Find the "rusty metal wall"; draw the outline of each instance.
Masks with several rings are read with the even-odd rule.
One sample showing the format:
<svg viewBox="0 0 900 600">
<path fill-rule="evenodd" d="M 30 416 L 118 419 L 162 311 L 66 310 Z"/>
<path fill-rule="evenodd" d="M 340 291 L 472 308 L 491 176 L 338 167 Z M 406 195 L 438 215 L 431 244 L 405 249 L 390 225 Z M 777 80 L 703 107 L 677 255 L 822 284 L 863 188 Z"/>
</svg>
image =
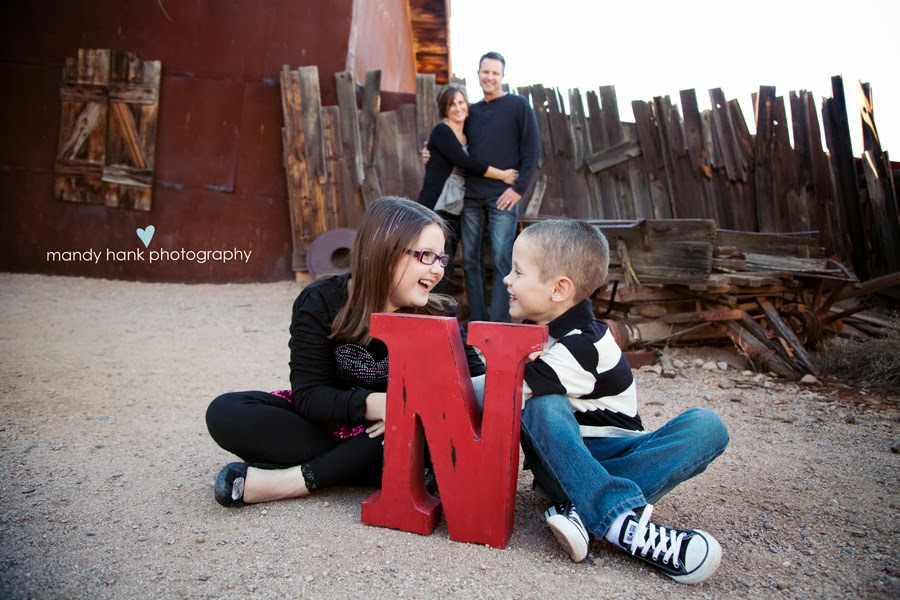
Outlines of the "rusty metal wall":
<svg viewBox="0 0 900 600">
<path fill-rule="evenodd" d="M 318 65 L 324 104 L 336 104 L 334 74 L 345 67 L 353 0 L 336 0 L 327 3 L 311 0 L 197 0 L 193 2 L 120 0 L 38 1 L 8 5 L 0 27 L 0 76 L 3 82 L 5 108 L 0 114 L 0 270 L 158 281 L 229 282 L 269 281 L 292 278 L 290 227 L 282 156 L 279 76 L 282 66 Z M 145 60 L 160 60 L 163 67 L 152 210 L 145 212 L 59 202 L 53 199 L 53 168 L 59 132 L 59 89 L 62 64 L 80 48 L 130 49 Z M 208 263 L 186 260 L 156 262 L 106 260 L 106 252 L 143 249 L 135 230 L 152 224 L 157 231 L 148 249 L 253 251 L 249 262 Z M 105 254 L 101 261 L 50 261 L 47 252 L 81 252 L 91 250 Z M 387 94 L 381 108 L 388 110 L 400 100 Z"/>
</svg>

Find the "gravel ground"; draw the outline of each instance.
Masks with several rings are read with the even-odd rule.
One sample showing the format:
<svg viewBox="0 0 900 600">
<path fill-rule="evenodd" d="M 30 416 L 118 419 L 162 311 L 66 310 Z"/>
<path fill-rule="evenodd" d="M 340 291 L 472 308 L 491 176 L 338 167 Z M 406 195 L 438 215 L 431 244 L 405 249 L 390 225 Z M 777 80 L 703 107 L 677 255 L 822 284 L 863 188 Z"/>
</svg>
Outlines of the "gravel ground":
<svg viewBox="0 0 900 600">
<path fill-rule="evenodd" d="M 373 490 L 337 488 L 302 499 L 229 510 L 214 503 L 211 484 L 218 469 L 233 458 L 210 440 L 203 419 L 207 403 L 221 391 L 287 387 L 287 325 L 297 284 L 211 285 L 154 284 L 0 273 L 0 462 L 4 475 L 0 501 L 0 598 L 271 598 L 275 597 L 548 598 L 618 597 L 631 598 L 900 598 L 898 463 L 898 399 L 861 394 L 835 385 L 805 387 L 745 372 L 743 358 L 724 348 L 667 351 L 664 376 L 646 368 L 636 372 L 644 422 L 652 429 L 691 406 L 711 407 L 724 419 L 733 439 L 727 451 L 701 476 L 681 486 L 657 504 L 653 519 L 665 524 L 701 527 L 719 538 L 725 555 L 719 573 L 700 586 L 681 586 L 603 543 L 594 542 L 588 561 L 573 565 L 539 518 L 546 504 L 530 492 L 531 473 L 520 473 L 514 534 L 504 550 L 450 541 L 444 523 L 430 537 L 366 526 L 360 522 L 360 504 Z M 707 361 L 727 363 L 727 370 L 703 368 Z"/>
</svg>

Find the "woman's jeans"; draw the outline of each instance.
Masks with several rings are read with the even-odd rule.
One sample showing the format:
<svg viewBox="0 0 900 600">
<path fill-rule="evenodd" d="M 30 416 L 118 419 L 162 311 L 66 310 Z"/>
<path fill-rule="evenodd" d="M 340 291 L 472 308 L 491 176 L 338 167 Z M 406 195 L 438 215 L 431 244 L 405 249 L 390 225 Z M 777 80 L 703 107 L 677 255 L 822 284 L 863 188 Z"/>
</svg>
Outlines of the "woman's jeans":
<svg viewBox="0 0 900 600">
<path fill-rule="evenodd" d="M 461 225 L 466 292 L 469 308 L 469 321 L 478 321 L 509 322 L 509 298 L 503 279 L 511 270 L 513 244 L 515 240 L 518 222 L 518 204 L 511 210 L 501 210 L 496 207 L 497 197 L 484 199 L 467 197 L 464 201 Z M 485 233 L 490 239 L 493 269 L 490 312 L 488 315 L 485 292 L 484 245 L 483 237 Z"/>
<path fill-rule="evenodd" d="M 531 467 L 536 483 L 556 502 L 571 500 L 589 531 L 597 537 L 603 537 L 619 514 L 653 503 L 680 483 L 704 471 L 709 463 L 723 452 L 729 440 L 725 426 L 715 413 L 707 409 L 693 408 L 676 417 L 657 430 L 628 438 L 582 438 L 572 407 L 565 396 L 550 395 L 530 398 L 523 404 L 521 442 L 527 464 Z"/>
</svg>

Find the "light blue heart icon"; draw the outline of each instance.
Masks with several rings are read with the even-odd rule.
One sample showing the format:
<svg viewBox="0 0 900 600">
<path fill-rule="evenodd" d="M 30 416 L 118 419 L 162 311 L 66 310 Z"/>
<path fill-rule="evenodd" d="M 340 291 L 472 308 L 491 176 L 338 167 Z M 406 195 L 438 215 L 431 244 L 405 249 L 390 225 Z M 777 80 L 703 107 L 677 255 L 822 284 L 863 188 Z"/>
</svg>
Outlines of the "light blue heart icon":
<svg viewBox="0 0 900 600">
<path fill-rule="evenodd" d="M 145 229 L 139 228 L 136 231 L 137 235 L 143 243 L 145 247 L 148 247 L 153 237 L 155 232 L 155 227 L 152 225 L 148 225 Z"/>
</svg>

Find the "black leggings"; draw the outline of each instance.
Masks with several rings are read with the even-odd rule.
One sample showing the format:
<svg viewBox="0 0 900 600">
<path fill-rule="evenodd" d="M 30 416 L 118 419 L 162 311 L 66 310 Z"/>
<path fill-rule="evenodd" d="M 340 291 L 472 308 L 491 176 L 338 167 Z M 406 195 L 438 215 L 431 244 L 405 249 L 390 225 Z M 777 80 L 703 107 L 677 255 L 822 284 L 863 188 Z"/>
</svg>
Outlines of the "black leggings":
<svg viewBox="0 0 900 600">
<path fill-rule="evenodd" d="M 309 491 L 338 485 L 380 487 L 383 467 L 383 435 L 372 439 L 365 433 L 346 439 L 339 438 L 296 414 L 292 404 L 279 396 L 260 391 L 225 393 L 215 399 L 207 409 L 206 418 L 209 433 L 218 445 L 241 458 L 244 462 L 277 464 L 287 467 L 300 465 Z"/>
</svg>

